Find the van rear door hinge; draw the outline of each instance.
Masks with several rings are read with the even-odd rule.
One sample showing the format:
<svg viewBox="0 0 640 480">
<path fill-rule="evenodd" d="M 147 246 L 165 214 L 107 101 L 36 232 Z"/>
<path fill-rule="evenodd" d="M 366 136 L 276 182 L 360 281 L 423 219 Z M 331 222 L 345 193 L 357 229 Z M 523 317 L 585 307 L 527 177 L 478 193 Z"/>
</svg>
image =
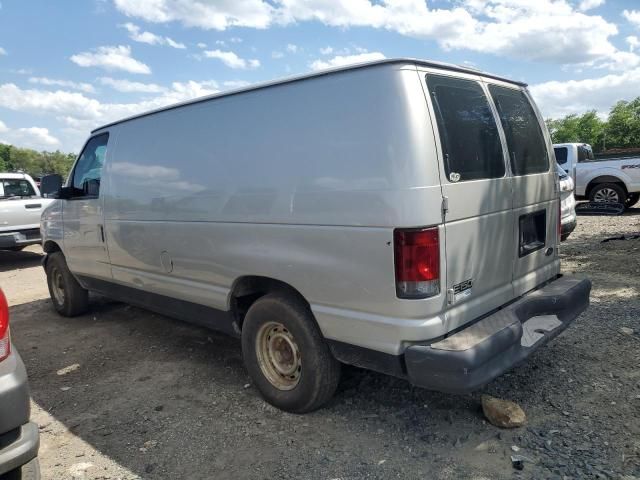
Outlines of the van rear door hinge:
<svg viewBox="0 0 640 480">
<path fill-rule="evenodd" d="M 443 196 L 442 199 L 442 214 L 445 215 L 448 211 L 449 210 L 448 203 L 448 198 L 447 196 Z"/>
</svg>

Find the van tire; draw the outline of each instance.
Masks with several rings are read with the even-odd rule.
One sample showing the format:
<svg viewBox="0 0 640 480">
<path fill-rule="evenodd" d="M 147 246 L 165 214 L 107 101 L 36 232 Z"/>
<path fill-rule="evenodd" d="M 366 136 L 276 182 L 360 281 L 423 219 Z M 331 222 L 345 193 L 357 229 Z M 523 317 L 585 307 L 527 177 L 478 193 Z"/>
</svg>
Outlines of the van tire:
<svg viewBox="0 0 640 480">
<path fill-rule="evenodd" d="M 69 270 L 64 256 L 62 252 L 59 251 L 48 254 L 45 268 L 47 276 L 47 282 L 51 299 L 55 309 L 59 314 L 67 317 L 71 317 L 83 314 L 88 310 L 88 291 L 81 286 Z"/>
<path fill-rule="evenodd" d="M 589 198 L 591 202 L 598 202 L 607 201 L 603 198 L 611 198 L 611 196 L 615 194 L 617 197 L 617 202 L 625 205 L 627 198 L 627 194 L 624 188 L 618 184 L 614 183 L 599 183 L 592 188 L 589 194 Z"/>
<path fill-rule="evenodd" d="M 329 347 L 324 340 L 308 305 L 294 297 L 279 293 L 270 293 L 260 298 L 251 305 L 243 321 L 241 340 L 244 363 L 251 379 L 265 400 L 279 409 L 293 413 L 307 413 L 319 408 L 332 398 L 339 383 L 341 366 L 331 353 Z M 295 370 L 290 374 L 285 375 L 274 366 L 278 360 L 268 361 L 276 357 L 292 360 L 288 362 L 279 362 L 282 371 L 282 364 Z M 267 347 L 280 345 L 281 349 Z"/>
</svg>

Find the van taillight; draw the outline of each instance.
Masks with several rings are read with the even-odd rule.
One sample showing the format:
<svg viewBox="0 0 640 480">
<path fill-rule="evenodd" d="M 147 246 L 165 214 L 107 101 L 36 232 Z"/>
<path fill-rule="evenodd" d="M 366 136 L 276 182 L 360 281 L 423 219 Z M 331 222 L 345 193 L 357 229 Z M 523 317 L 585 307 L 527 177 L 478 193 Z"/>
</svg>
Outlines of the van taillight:
<svg viewBox="0 0 640 480">
<path fill-rule="evenodd" d="M 439 232 L 437 228 L 403 230 L 399 229 L 394 231 L 394 244 L 396 287 L 397 297 L 402 298 L 424 298 L 436 295 L 440 292 L 440 259 Z"/>
<path fill-rule="evenodd" d="M 8 357 L 10 353 L 9 321 L 9 315 L 8 304 L 5 295 L 0 288 L 0 361 L 1 361 Z"/>
</svg>

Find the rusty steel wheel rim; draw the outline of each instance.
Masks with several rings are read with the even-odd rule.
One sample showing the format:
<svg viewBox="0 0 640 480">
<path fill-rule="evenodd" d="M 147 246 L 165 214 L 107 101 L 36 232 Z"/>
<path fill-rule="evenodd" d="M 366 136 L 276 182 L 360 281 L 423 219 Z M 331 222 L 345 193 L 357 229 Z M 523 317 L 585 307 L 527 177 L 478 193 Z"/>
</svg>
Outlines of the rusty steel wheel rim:
<svg viewBox="0 0 640 480">
<path fill-rule="evenodd" d="M 301 355 L 297 344 L 293 336 L 283 324 L 276 322 L 267 322 L 258 331 L 255 348 L 259 365 L 263 374 L 274 387 L 280 390 L 290 390 L 296 387 L 299 382 L 301 373 Z"/>
<path fill-rule="evenodd" d="M 53 296 L 55 300 L 58 305 L 64 305 L 65 299 L 64 281 L 62 273 L 60 272 L 58 268 L 53 268 L 51 274 L 51 288 Z"/>
</svg>

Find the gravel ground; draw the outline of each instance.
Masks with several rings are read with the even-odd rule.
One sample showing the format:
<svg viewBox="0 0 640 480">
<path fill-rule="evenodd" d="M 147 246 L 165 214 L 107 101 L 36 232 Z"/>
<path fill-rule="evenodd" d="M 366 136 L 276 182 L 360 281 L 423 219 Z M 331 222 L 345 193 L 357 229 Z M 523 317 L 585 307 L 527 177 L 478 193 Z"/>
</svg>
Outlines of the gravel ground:
<svg viewBox="0 0 640 480">
<path fill-rule="evenodd" d="M 640 208 L 622 217 L 581 217 L 577 230 L 563 246 L 564 269 L 593 279 L 592 306 L 571 328 L 515 370 L 491 383 L 481 392 L 464 396 L 445 395 L 411 387 L 406 381 L 346 366 L 336 398 L 323 410 L 302 416 L 283 413 L 262 402 L 243 369 L 239 341 L 216 333 L 101 298 L 94 299 L 92 313 L 71 320 L 57 316 L 50 305 L 37 247 L 21 253 L 0 252 L 0 284 L 11 302 L 13 340 L 28 367 L 33 397 L 33 419 L 41 425 L 41 462 L 44 479 L 263 479 L 296 478 L 346 480 L 372 478 L 486 479 L 541 478 L 568 479 L 597 478 L 632 479 L 640 476 L 640 274 L 640 239 L 599 243 L 606 237 L 640 231 Z M 479 403 L 482 392 L 518 402 L 528 415 L 528 426 L 514 430 L 500 430 L 484 421 Z M 523 471 L 515 471 L 510 462 L 513 445 L 527 458 Z M 635 330 L 623 334 L 622 327 Z"/>
</svg>

